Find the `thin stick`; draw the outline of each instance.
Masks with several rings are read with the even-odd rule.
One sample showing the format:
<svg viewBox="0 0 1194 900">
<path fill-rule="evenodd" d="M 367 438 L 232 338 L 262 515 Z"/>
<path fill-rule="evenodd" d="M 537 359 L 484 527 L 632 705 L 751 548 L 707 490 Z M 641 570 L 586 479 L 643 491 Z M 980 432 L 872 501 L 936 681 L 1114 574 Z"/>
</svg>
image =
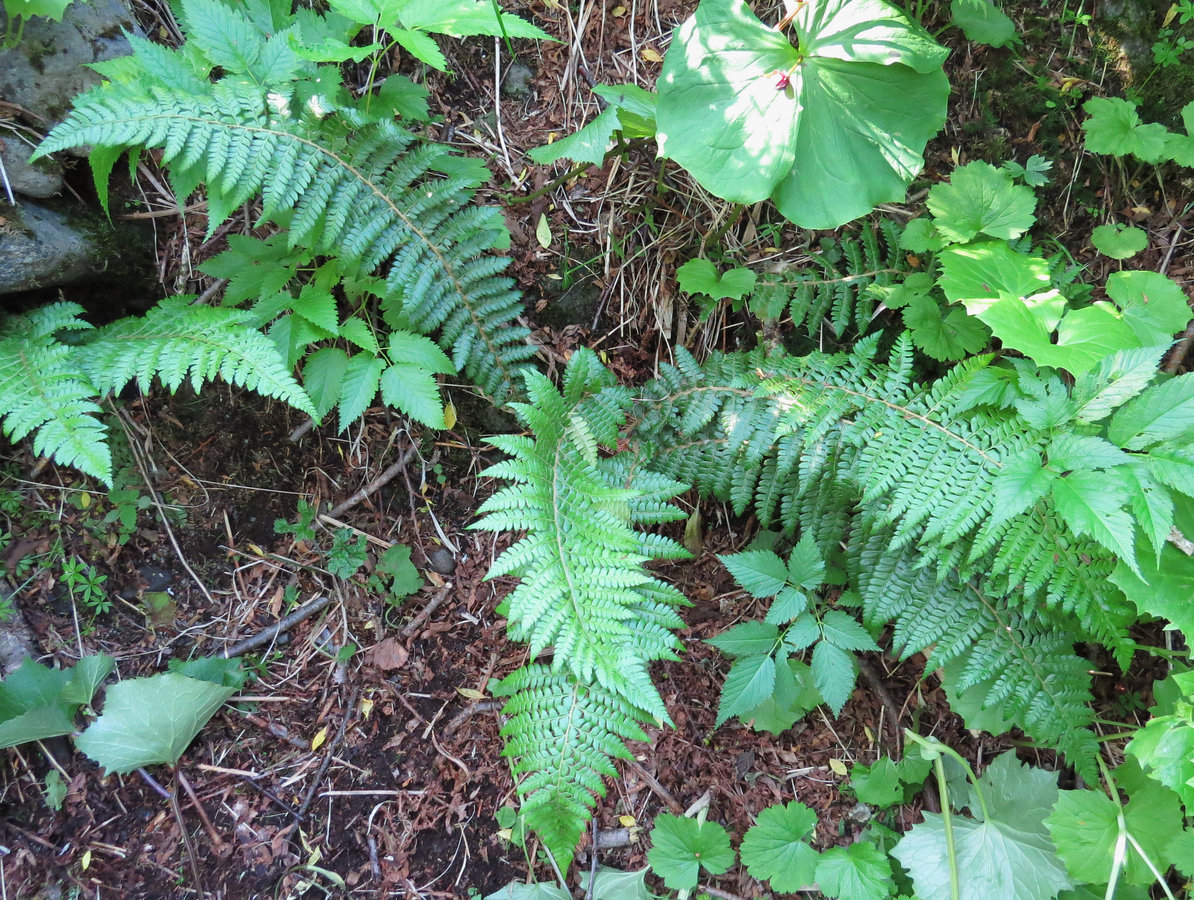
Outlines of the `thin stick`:
<svg viewBox="0 0 1194 900">
<path fill-rule="evenodd" d="M 330 603 L 330 597 L 326 595 L 316 598 L 260 632 L 225 649 L 220 655 L 225 659 L 236 658 L 275 639 L 279 634 L 288 630 L 325 607 Z"/>
<path fill-rule="evenodd" d="M 334 507 L 328 514 L 333 517 L 339 517 L 345 512 L 359 504 L 387 484 L 403 471 L 405 467 L 415 455 L 415 449 L 412 445 L 398 461 L 391 465 L 374 479 L 347 499 Z"/>
<path fill-rule="evenodd" d="M 178 823 L 190 865 L 198 897 L 206 897 L 206 892 L 203 887 L 203 883 L 198 864 L 196 852 L 192 841 L 187 829 L 177 797 L 177 792 L 170 792 L 168 795 L 171 808 Z"/>
<path fill-rule="evenodd" d="M 336 735 L 328 749 L 316 775 L 309 787 L 306 797 L 297 811 L 297 815 L 301 818 L 305 818 L 308 809 L 314 798 L 339 745 L 342 741 L 348 724 L 353 715 L 360 691 L 360 687 L 354 687 Z"/>
<path fill-rule="evenodd" d="M 400 638 L 407 639 L 414 635 L 430 616 L 446 599 L 452 588 L 452 584 L 450 583 L 442 587 L 439 591 L 400 633 Z"/>
<path fill-rule="evenodd" d="M 217 855 L 221 855 L 224 848 L 224 843 L 216 830 L 194 790 L 189 782 L 185 777 L 181 768 L 176 768 L 175 775 L 194 805 L 207 832 L 210 840 Z"/>
</svg>

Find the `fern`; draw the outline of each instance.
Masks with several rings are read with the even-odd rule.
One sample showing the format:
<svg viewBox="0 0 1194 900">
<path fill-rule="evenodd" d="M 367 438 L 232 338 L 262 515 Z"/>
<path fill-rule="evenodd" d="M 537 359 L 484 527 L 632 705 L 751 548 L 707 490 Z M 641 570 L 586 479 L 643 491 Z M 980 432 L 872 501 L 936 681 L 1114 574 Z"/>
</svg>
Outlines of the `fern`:
<svg viewBox="0 0 1194 900">
<path fill-rule="evenodd" d="M 600 457 L 600 445 L 614 438 L 630 394 L 617 387 L 590 351 L 580 350 L 569 362 L 561 395 L 540 373 L 526 374 L 529 403 L 512 405 L 533 436 L 503 435 L 489 440 L 510 456 L 483 474 L 510 482 L 482 505 L 476 528 L 496 530 L 526 529 L 527 533 L 493 562 L 488 578 L 514 574 L 521 582 L 501 603 L 513 637 L 530 642 L 532 657 L 551 651 L 551 664 L 520 670 L 506 680 L 508 753 L 519 758 L 514 769 L 532 822 L 557 860 L 569 860 L 596 794 L 603 794 L 600 775 L 614 773 L 604 757 L 622 755 L 622 739 L 643 739 L 636 723 L 671 720 L 647 670 L 651 660 L 675 658 L 680 645 L 673 632 L 684 625 L 675 609 L 687 603 L 680 591 L 651 577 L 642 566 L 649 561 L 687 555 L 675 541 L 637 530 L 635 526 L 684 519 L 684 513 L 666 502 L 685 486 L 652 473 L 629 473 L 621 460 Z M 600 402 L 582 405 L 582 401 L 601 389 Z"/>
<path fill-rule="evenodd" d="M 221 3 L 195 0 L 186 5 L 193 43 L 177 53 L 134 45 L 135 63 L 105 69 L 113 79 L 79 98 L 72 113 L 50 133 L 37 152 L 41 155 L 89 143 L 97 148 L 96 184 L 105 182 L 113 162 L 124 151 L 158 147 L 179 197 L 206 183 L 210 235 L 236 209 L 259 194 L 263 202 L 262 219 L 287 225 L 290 247 L 337 255 L 366 273 L 383 266 L 385 290 L 407 322 L 425 333 L 435 332 L 458 368 L 499 404 L 510 394 L 520 365 L 533 354 L 526 329 L 512 324 L 521 311 L 520 297 L 503 273 L 509 260 L 489 254 L 506 235 L 499 210 L 471 205 L 477 181 L 467 174 L 444 146 L 422 142 L 392 121 L 333 104 L 315 85 L 297 80 L 302 68 L 281 34 L 253 38 L 247 18 Z M 248 77 L 229 74 L 212 84 L 206 76 L 216 66 L 244 71 Z"/>
<path fill-rule="evenodd" d="M 71 303 L 56 303 L 7 320 L 0 330 L 0 411 L 5 435 L 16 441 L 34 432 L 34 452 L 73 466 L 109 485 L 112 481 L 112 462 L 98 400 L 135 381 L 145 391 L 157 376 L 173 391 L 186 381 L 198 392 L 202 384 L 217 377 L 283 401 L 309 414 L 315 412 L 310 400 L 295 381 L 271 341 L 243 323 L 244 312 L 187 305 L 191 298 L 177 297 L 150 311 L 144 319 L 125 318 L 97 330 L 79 317 L 83 308 Z M 72 337 L 69 343 L 60 339 L 60 333 Z"/>
<path fill-rule="evenodd" d="M 794 328 L 802 330 L 815 340 L 826 325 L 839 340 L 849 332 L 860 336 L 869 332 L 884 287 L 890 286 L 909 270 L 900 248 L 900 229 L 892 220 L 883 219 L 874 224 L 864 225 L 856 236 L 846 235 L 837 240 L 822 239 L 820 251 L 810 252 L 810 264 L 800 269 L 763 277 L 754 291 L 750 307 L 765 318 L 778 318 L 786 308 Z"/>
</svg>

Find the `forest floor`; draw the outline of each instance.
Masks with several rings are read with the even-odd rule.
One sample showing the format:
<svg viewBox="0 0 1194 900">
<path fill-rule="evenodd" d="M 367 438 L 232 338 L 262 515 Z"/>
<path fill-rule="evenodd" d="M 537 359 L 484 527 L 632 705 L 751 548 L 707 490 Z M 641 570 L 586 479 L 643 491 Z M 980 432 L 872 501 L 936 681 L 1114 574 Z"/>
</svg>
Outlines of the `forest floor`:
<svg viewBox="0 0 1194 900">
<path fill-rule="evenodd" d="M 319 596 L 331 602 L 250 657 L 251 682 L 202 732 L 179 763 L 196 796 L 181 802 L 182 829 L 168 803 L 138 776 L 108 777 L 65 745 L 47 747 L 70 779 L 60 810 L 47 806 L 42 785 L 51 764 L 37 747 L 13 748 L 0 758 L 0 880 L 8 897 L 464 897 L 489 893 L 528 874 L 528 854 L 499 834 L 498 811 L 517 802 L 487 684 L 525 662 L 525 647 L 508 641 L 495 607 L 511 581 L 483 578 L 501 543 L 468 527 L 493 485 L 476 476 L 494 457 L 483 436 L 512 427 L 455 386 L 447 390 L 458 420 L 447 432 L 420 431 L 378 407 L 342 435 L 330 423 L 302 433 L 300 414 L 221 385 L 199 397 L 159 393 L 124 399 L 112 415 L 126 491 L 107 497 L 69 470 L 36 465 L 25 448 L 4 464 L 5 569 L 27 576 L 16 599 L 46 661 L 71 666 L 83 653 L 110 653 L 124 678 L 163 670 L 169 659 L 217 653 Z M 481 199 L 504 206 L 514 242 L 510 252 L 545 370 L 556 371 L 578 345 L 595 347 L 626 382 L 642 382 L 678 345 L 700 350 L 733 345 L 756 327 L 742 316 L 720 313 L 701 324 L 675 285 L 674 267 L 702 250 L 723 251 L 739 264 L 800 266 L 818 237 L 784 225 L 766 203 L 740 212 L 703 191 L 644 145 L 552 187 L 553 171 L 529 164 L 524 151 L 575 130 L 598 111 L 590 84 L 653 84 L 672 29 L 696 7 L 691 0 L 580 2 L 579 9 L 528 1 L 504 4 L 559 37 L 558 44 L 517 43 L 515 61 L 498 42 L 478 38 L 446 45 L 455 76 L 429 75 L 436 136 L 488 161 L 494 177 Z M 707 505 L 701 554 L 661 571 L 689 597 L 684 660 L 655 669 L 676 728 L 656 729 L 620 768 L 594 818 L 600 863 L 630 870 L 646 864 L 640 833 L 660 811 L 681 812 L 700 800 L 737 837 L 772 803 L 797 798 L 819 812 L 821 845 L 850 842 L 867 818 L 844 787 L 843 766 L 899 754 L 903 727 L 934 734 L 978 762 L 1010 747 L 1010 741 L 972 734 L 947 709 L 939 682 L 921 660 L 865 655 L 859 688 L 836 720 L 822 707 L 778 737 L 733 722 L 715 729 L 716 701 L 727 664 L 704 640 L 759 611 L 715 559 L 749 541 L 753 523 Z M 1083 156 L 1078 125 L 1082 98 L 1117 91 L 1119 75 L 1092 31 L 1032 2 L 1012 5 L 1024 44 L 1001 51 L 969 45 L 953 28 L 943 33 L 954 92 L 946 131 L 930 144 L 925 171 L 904 205 L 882 211 L 905 219 L 957 162 L 1023 160 L 1035 152 L 1055 161 L 1037 210 L 1041 228 L 1102 281 L 1087 235 L 1112 205 L 1150 232 L 1150 250 L 1136 261 L 1189 285 L 1194 276 L 1181 184 L 1163 198 L 1149 184 L 1111 197 L 1099 163 Z M 205 220 L 200 212 L 156 219 L 162 279 L 168 290 L 202 291 L 209 283 L 185 265 L 215 256 L 241 216 L 204 243 Z M 427 585 L 396 605 L 369 584 L 372 566 L 392 542 L 408 545 Z M 111 610 L 97 613 L 67 588 L 48 555 L 59 548 L 104 573 Z M 724 896 L 759 897 L 762 885 L 737 868 L 708 882 Z M 1146 701 L 1147 677 L 1100 684 L 1105 702 Z M 314 537 L 278 530 L 275 520 L 298 521 L 301 501 L 316 510 Z M 336 554 L 366 553 L 356 574 L 334 577 Z M 899 809 L 890 825 L 901 831 L 920 819 L 917 803 Z M 148 616 L 144 596 L 166 593 L 171 602 Z M 362 498 L 356 495 L 388 470 L 394 478 Z M 147 191 L 151 207 L 167 209 L 174 201 Z M 591 838 L 577 858 L 587 868 L 594 853 Z"/>
</svg>

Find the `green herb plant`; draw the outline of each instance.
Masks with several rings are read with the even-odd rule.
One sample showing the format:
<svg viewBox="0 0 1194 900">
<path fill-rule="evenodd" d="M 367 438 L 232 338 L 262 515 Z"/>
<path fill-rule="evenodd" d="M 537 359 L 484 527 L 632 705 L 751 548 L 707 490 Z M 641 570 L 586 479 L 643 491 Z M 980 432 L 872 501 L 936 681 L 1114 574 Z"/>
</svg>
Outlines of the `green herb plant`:
<svg viewBox="0 0 1194 900">
<path fill-rule="evenodd" d="M 34 17 L 44 17 L 54 21 L 61 21 L 72 0 L 4 0 L 4 8 L 6 20 L 6 29 L 2 45 L 5 50 L 14 47 L 20 42 L 27 21 Z"/>
</svg>

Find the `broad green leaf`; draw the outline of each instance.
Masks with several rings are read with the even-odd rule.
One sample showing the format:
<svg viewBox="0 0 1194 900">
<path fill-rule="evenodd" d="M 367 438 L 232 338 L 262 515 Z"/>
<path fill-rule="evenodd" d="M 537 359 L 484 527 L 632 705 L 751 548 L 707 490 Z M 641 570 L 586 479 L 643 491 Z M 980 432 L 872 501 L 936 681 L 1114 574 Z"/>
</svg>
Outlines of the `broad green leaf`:
<svg viewBox="0 0 1194 900">
<path fill-rule="evenodd" d="M 740 849 L 741 860 L 753 877 L 761 881 L 767 880 L 774 891 L 785 893 L 802 890 L 816 881 L 816 864 L 820 855 L 808 844 L 809 837 L 814 835 L 817 819 L 816 813 L 809 807 L 797 801 L 792 801 L 786 804 L 770 806 L 759 813 L 757 823 L 746 831 Z"/>
<path fill-rule="evenodd" d="M 779 636 L 779 630 L 776 625 L 754 621 L 748 621 L 732 627 L 721 634 L 707 640 L 709 644 L 731 657 L 743 657 L 769 654 L 775 649 Z"/>
<path fill-rule="evenodd" d="M 955 242 L 969 242 L 980 234 L 1010 240 L 1020 236 L 1034 224 L 1035 194 L 1029 187 L 1015 184 L 1009 174 L 985 162 L 976 161 L 957 168 L 948 182 L 935 185 L 930 191 L 926 204 L 935 217 L 934 224 L 939 232 Z"/>
<path fill-rule="evenodd" d="M 1104 224 L 1093 229 L 1091 239 L 1093 246 L 1101 253 L 1113 259 L 1121 260 L 1131 257 L 1143 250 L 1147 245 L 1147 233 L 1139 228 L 1117 224 Z"/>
<path fill-rule="evenodd" d="M 765 618 L 766 622 L 780 626 L 785 625 L 797 618 L 808 609 L 809 601 L 806 594 L 788 585 L 782 588 L 769 608 Z"/>
<path fill-rule="evenodd" d="M 881 808 L 886 808 L 901 802 L 904 795 L 904 788 L 896 765 L 889 757 L 882 757 L 870 765 L 855 765 L 850 770 L 850 788 L 859 801 Z"/>
<path fill-rule="evenodd" d="M 1004 734 L 1016 725 L 1015 717 L 1007 714 L 1005 706 L 998 703 L 988 704 L 987 699 L 998 678 L 992 677 L 970 685 L 959 691 L 958 684 L 965 667 L 965 657 L 955 657 L 943 666 L 943 683 L 950 710 L 960 716 L 968 729 L 988 732 L 992 734 Z"/>
<path fill-rule="evenodd" d="M 840 715 L 842 709 L 853 693 L 857 676 L 856 662 L 852 654 L 826 641 L 819 641 L 813 651 L 811 666 L 811 671 L 816 688 L 835 715 Z"/>
<path fill-rule="evenodd" d="M 205 724 L 237 689 L 172 673 L 119 682 L 108 689 L 103 712 L 76 741 L 78 748 L 110 773 L 126 774 L 140 767 L 159 764 L 176 765 L 182 754 Z"/>
<path fill-rule="evenodd" d="M 946 244 L 945 238 L 938 233 L 931 218 L 924 217 L 913 220 L 906 225 L 900 239 L 900 245 L 902 249 L 914 252 L 936 252 L 941 250 Z"/>
<path fill-rule="evenodd" d="M 571 895 L 568 891 L 553 883 L 539 883 L 527 884 L 521 881 L 512 881 L 497 891 L 485 896 L 484 900 L 572 900 Z"/>
<path fill-rule="evenodd" d="M 900 65 L 883 65 L 808 57 L 791 77 L 792 88 L 801 108 L 794 138 L 794 165 L 771 194 L 780 213 L 799 226 L 812 229 L 834 228 L 869 212 L 880 203 L 903 201 L 909 184 L 922 171 L 924 145 L 938 133 L 944 121 L 949 89 L 947 76 L 940 70 L 922 73 Z M 801 9 L 817 9 L 823 4 L 807 3 Z"/>
<path fill-rule="evenodd" d="M 1141 346 L 1147 347 L 1171 342 L 1175 334 L 1183 332 L 1191 318 L 1189 303 L 1182 289 L 1172 280 L 1157 272 L 1143 271 L 1128 271 L 1111 273 L 1106 280 L 1106 293 L 1123 310 L 1123 318 L 1135 334 Z"/>
<path fill-rule="evenodd" d="M 344 376 L 348 366 L 348 356 L 342 349 L 334 347 L 324 347 L 311 354 L 303 365 L 303 385 L 315 405 L 316 419 L 321 419 L 334 406 L 341 396 Z"/>
<path fill-rule="evenodd" d="M 880 649 L 871 636 L 853 616 L 843 610 L 828 610 L 821 619 L 822 638 L 840 649 L 858 651 L 876 651 Z"/>
<path fill-rule="evenodd" d="M 341 394 L 338 400 L 339 412 L 339 430 L 342 434 L 349 426 L 362 417 L 377 396 L 381 374 L 386 365 L 384 360 L 364 352 L 360 352 L 349 358 L 342 380 Z"/>
<path fill-rule="evenodd" d="M 391 598 L 401 598 L 411 595 L 423 587 L 424 581 L 418 570 L 411 560 L 411 548 L 403 544 L 395 544 L 387 549 L 377 561 L 376 571 L 390 578 L 391 582 L 388 588 Z"/>
<path fill-rule="evenodd" d="M 404 49 L 421 62 L 441 71 L 448 72 L 447 60 L 434 39 L 428 34 L 422 31 L 403 28 L 392 28 L 389 32 L 392 38 Z"/>
<path fill-rule="evenodd" d="M 1131 566 L 1135 566 L 1134 527 L 1133 518 L 1122 508 L 1128 501 L 1126 488 L 1113 472 L 1074 471 L 1051 482 L 1051 493 L 1056 507 L 1070 529 L 1078 536 L 1089 535 Z"/>
<path fill-rule="evenodd" d="M 990 817 L 1027 834 L 1034 834 L 1047 840 L 1047 829 L 1043 821 L 1055 804 L 1059 793 L 1057 772 L 1020 763 L 1014 751 L 1001 753 L 983 772 L 980 782 L 985 794 Z M 971 803 L 971 811 L 975 812 L 975 805 Z"/>
<path fill-rule="evenodd" d="M 787 584 L 788 568 L 780 557 L 772 551 L 756 550 L 733 554 L 719 555 L 720 560 L 732 574 L 737 584 L 755 598 L 764 598 L 776 595 Z"/>
<path fill-rule="evenodd" d="M 989 0 L 951 0 L 951 19 L 962 31 L 969 41 L 999 48 L 1012 43 L 1016 38 L 1016 30 L 1013 21 Z"/>
<path fill-rule="evenodd" d="M 416 365 L 396 364 L 387 368 L 382 372 L 379 383 L 383 402 L 430 428 L 444 429 L 443 405 L 436 380 L 425 368 Z"/>
<path fill-rule="evenodd" d="M 1060 890 L 1070 887 L 1070 882 L 1047 834 L 1027 833 L 996 821 L 982 822 L 956 815 L 953 820 L 961 897 L 988 900 L 1051 900 Z M 950 900 L 951 894 L 945 830 L 941 815 L 925 812 L 923 823 L 913 827 L 892 851 L 892 855 L 910 872 L 918 900 Z"/>
<path fill-rule="evenodd" d="M 71 705 L 62 703 L 39 704 L 17 715 L 0 720 L 0 749 L 14 746 L 31 741 L 71 734 L 75 729 L 73 718 L 74 710 Z"/>
<path fill-rule="evenodd" d="M 717 823 L 706 821 L 702 823 L 694 819 L 664 813 L 657 817 L 651 835 L 652 847 L 648 853 L 648 860 L 653 871 L 673 890 L 690 890 L 696 886 L 701 868 L 712 874 L 719 874 L 727 870 L 735 860 L 727 832 Z"/>
<path fill-rule="evenodd" d="M 6 0 L 5 5 L 6 10 L 11 17 L 26 19 L 37 16 L 45 17 L 55 21 L 61 21 L 67 8 L 74 0 L 14 0 Z"/>
<path fill-rule="evenodd" d="M 1133 155 L 1142 161 L 1154 163 L 1159 162 L 1165 157 L 1167 129 L 1159 124 L 1142 125 L 1135 105 L 1123 99 L 1098 97 L 1087 101 L 1082 107 L 1089 117 L 1082 125 L 1085 135 L 1085 146 L 1089 152 L 1118 156 Z"/>
<path fill-rule="evenodd" d="M 656 132 L 657 94 L 632 84 L 613 85 L 597 85 L 593 86 L 593 92 L 604 99 L 611 106 L 617 108 L 621 130 L 626 138 L 655 138 Z"/>
<path fill-rule="evenodd" d="M 1184 495 L 1194 496 L 1194 448 L 1188 449 L 1183 446 L 1170 443 L 1150 448 L 1147 453 L 1135 456 L 1154 480 L 1163 484 Z"/>
<path fill-rule="evenodd" d="M 1068 370 L 1073 375 L 1077 376 L 1087 371 L 1108 356 L 1126 349 L 1133 349 L 1143 345 L 1111 303 L 1099 302 L 1088 307 L 1068 310 L 1058 328 L 1056 349 L 1051 353 L 1039 353 L 1033 356 L 1038 363 Z"/>
<path fill-rule="evenodd" d="M 225 687 L 238 689 L 243 686 L 248 674 L 242 667 L 239 660 L 216 657 L 197 657 L 190 660 L 170 660 L 169 671 L 195 679 L 206 681 Z"/>
<path fill-rule="evenodd" d="M 722 688 L 716 724 L 718 728 L 731 717 L 742 714 L 759 705 L 774 692 L 776 676 L 776 661 L 771 655 L 745 657 L 734 660 Z"/>
<path fill-rule="evenodd" d="M 1046 820 L 1053 842 L 1072 880 L 1105 885 L 1110 879 L 1115 848 L 1121 834 L 1119 805 L 1097 790 L 1061 791 L 1056 807 Z M 1182 829 L 1182 812 L 1178 796 L 1156 783 L 1144 778 L 1141 790 L 1135 791 L 1123 810 L 1123 834 L 1132 836 L 1153 862 L 1165 868 L 1166 847 L 1174 834 Z M 1126 865 L 1121 878 L 1129 884 L 1148 885 L 1155 880 L 1133 843 L 1126 845 Z"/>
<path fill-rule="evenodd" d="M 1128 450 L 1140 450 L 1160 441 L 1179 439 L 1194 429 L 1194 373 L 1169 379 L 1151 387 L 1119 409 L 1111 420 L 1107 434 L 1111 441 Z"/>
<path fill-rule="evenodd" d="M 1156 376 L 1158 367 L 1167 349 L 1167 344 L 1122 351 L 1102 361 L 1095 367 L 1076 379 L 1072 394 L 1073 400 L 1078 408 L 1075 417 L 1079 421 L 1093 423 L 1100 422 L 1118 408 L 1142 392 Z"/>
<path fill-rule="evenodd" d="M 390 333 L 388 348 L 391 361 L 420 368 L 432 373 L 441 374 L 455 374 L 457 369 L 445 353 L 430 338 L 403 330 L 395 330 Z"/>
<path fill-rule="evenodd" d="M 532 148 L 527 153 L 538 165 L 547 165 L 561 159 L 570 159 L 577 162 L 585 162 L 591 165 L 601 165 L 608 150 L 614 134 L 620 127 L 618 110 L 612 106 L 608 106 L 591 121 L 575 132 L 567 135 L 549 144 Z"/>
<path fill-rule="evenodd" d="M 912 297 L 902 313 L 905 326 L 910 330 L 915 345 L 929 356 L 940 361 L 960 360 L 983 349 L 990 337 L 990 332 L 983 322 L 956 306 L 948 306 L 943 310 L 934 298 L 922 295 Z"/>
<path fill-rule="evenodd" d="M 733 268 L 721 274 L 709 259 L 699 257 L 690 260 L 678 268 L 676 274 L 678 283 L 681 289 L 689 293 L 700 293 L 710 296 L 715 300 L 728 299 L 739 300 L 753 289 L 757 278 L 756 273 L 747 268 Z"/>
<path fill-rule="evenodd" d="M 379 24 L 383 26 L 396 22 L 399 11 L 407 0 L 328 0 L 331 9 L 353 22 L 363 25 Z"/>
<path fill-rule="evenodd" d="M 427 121 L 430 117 L 428 103 L 430 93 L 428 89 L 403 75 L 393 74 L 384 80 L 369 107 L 371 112 L 380 114 L 383 109 L 390 114 L 417 121 Z"/>
<path fill-rule="evenodd" d="M 605 866 L 599 866 L 593 875 L 591 896 L 592 900 L 655 900 L 655 896 L 646 887 L 645 878 L 650 869 L 646 868 L 636 871 L 625 872 Z M 588 883 L 586 877 L 582 883 Z"/>
<path fill-rule="evenodd" d="M 362 319 L 351 315 L 340 326 L 340 336 L 349 341 L 368 353 L 375 356 L 380 354 L 380 347 L 375 333 L 368 323 Z"/>
<path fill-rule="evenodd" d="M 787 565 L 788 579 L 792 584 L 806 591 L 816 591 L 825 580 L 826 567 L 812 531 L 807 531 L 800 539 L 790 553 Z"/>
<path fill-rule="evenodd" d="M 823 699 L 813 686 L 809 665 L 799 660 L 790 658 L 785 661 L 777 662 L 775 687 L 771 696 L 756 707 L 740 715 L 740 721 L 751 723 L 752 730 L 779 734 L 791 727 L 811 710 L 822 703 Z"/>
<path fill-rule="evenodd" d="M 977 315 L 1004 297 L 1023 298 L 1048 292 L 1050 281 L 1048 264 L 1043 258 L 1014 252 L 1004 241 L 983 241 L 972 244 L 946 248 L 940 255 L 942 270 L 940 284 L 949 301 L 963 303 L 971 315 Z M 1051 332 L 1060 319 L 1061 311 L 1061 307 L 1057 311 L 1057 319 L 1047 328 Z"/>
<path fill-rule="evenodd" d="M 1025 512 L 1049 492 L 1050 484 L 1058 475 L 1044 465 L 1037 450 L 1027 450 L 1008 459 L 998 473 L 993 484 L 994 502 L 991 517 L 993 527 Z"/>
<path fill-rule="evenodd" d="M 1138 730 L 1126 747 L 1126 752 L 1138 762 L 1146 774 L 1175 793 L 1188 809 L 1194 808 L 1194 725 L 1188 716 L 1173 715 L 1152 718 L 1143 728 Z"/>
<path fill-rule="evenodd" d="M 1170 492 L 1153 478 L 1146 464 L 1136 460 L 1133 465 L 1118 473 L 1130 493 L 1132 514 L 1153 548 L 1156 562 L 1160 564 L 1160 556 L 1173 526 L 1174 516 L 1174 503 Z M 1143 548 L 1138 548 L 1138 553 L 1143 552 Z"/>
<path fill-rule="evenodd" d="M 89 704 L 96 691 L 106 678 L 115 669 L 115 660 L 106 654 L 101 653 L 82 657 L 79 661 L 69 672 L 69 676 L 60 693 L 60 699 L 68 704 L 79 706 Z"/>
<path fill-rule="evenodd" d="M 891 896 L 894 886 L 890 861 L 885 853 L 873 843 L 859 841 L 844 847 L 834 847 L 822 853 L 816 868 L 816 881 L 822 892 L 839 900 L 883 900 Z"/>
<path fill-rule="evenodd" d="M 509 37 L 556 41 L 551 36 L 538 27 L 511 13 L 502 11 L 490 0 L 387 0 L 398 5 L 398 18 L 406 28 L 438 33 L 458 37 L 476 36 Z"/>
<path fill-rule="evenodd" d="M 801 50 L 797 50 L 782 33 L 758 20 L 742 0 L 705 0 L 675 34 L 660 78 L 657 117 L 660 152 L 686 167 L 705 187 L 726 199 L 748 204 L 772 196 L 781 212 L 799 225 L 812 228 L 835 227 L 870 210 L 875 204 L 904 197 L 906 186 L 921 168 L 924 143 L 938 131 L 944 118 L 949 83 L 939 68 L 944 51 L 921 29 L 879 0 L 838 0 L 801 6 L 793 24 Z"/>
<path fill-rule="evenodd" d="M 659 80 L 657 118 L 660 155 L 674 159 L 711 191 L 732 202 L 753 203 L 767 198 L 796 161 L 797 115 L 803 115 L 800 102 L 790 90 L 777 89 L 777 72 L 785 72 L 801 62 L 800 55 L 783 34 L 761 22 L 741 0 L 705 2 L 674 33 Z"/>
<path fill-rule="evenodd" d="M 815 616 L 807 612 L 797 618 L 785 631 L 783 637 L 784 647 L 791 651 L 799 651 L 807 648 L 820 639 L 821 635 L 820 625 Z"/>
<path fill-rule="evenodd" d="M 1167 620 L 1187 637 L 1194 636 L 1194 559 L 1166 542 L 1162 547 L 1159 561 L 1143 547 L 1138 547 L 1135 572 L 1122 559 L 1110 577 L 1142 614 Z"/>
<path fill-rule="evenodd" d="M 1057 291 L 1050 291 L 1023 298 L 1008 296 L 998 300 L 984 309 L 971 309 L 971 304 L 967 304 L 969 311 L 984 321 L 1007 348 L 1015 350 L 1029 357 L 1042 366 L 1053 365 L 1063 352 L 1052 342 L 1052 333 L 1065 310 L 1065 300 Z"/>
<path fill-rule="evenodd" d="M 1194 878 L 1194 830 L 1186 829 L 1173 835 L 1166 848 L 1166 856 L 1173 861 L 1177 871 L 1190 878 Z M 1194 166 L 1194 161 L 1186 164 Z"/>
<path fill-rule="evenodd" d="M 313 280 L 304 285 L 297 298 L 293 300 L 291 311 L 334 336 L 339 333 L 339 319 L 336 298 L 332 295 L 331 286 L 319 283 L 321 281 Z"/>
<path fill-rule="evenodd" d="M 1105 439 L 1091 435 L 1085 435 L 1068 432 L 1054 436 L 1045 448 L 1050 467 L 1060 475 L 1069 470 L 1080 469 L 1089 470 L 1121 467 L 1131 462 L 1133 458 Z"/>
</svg>

